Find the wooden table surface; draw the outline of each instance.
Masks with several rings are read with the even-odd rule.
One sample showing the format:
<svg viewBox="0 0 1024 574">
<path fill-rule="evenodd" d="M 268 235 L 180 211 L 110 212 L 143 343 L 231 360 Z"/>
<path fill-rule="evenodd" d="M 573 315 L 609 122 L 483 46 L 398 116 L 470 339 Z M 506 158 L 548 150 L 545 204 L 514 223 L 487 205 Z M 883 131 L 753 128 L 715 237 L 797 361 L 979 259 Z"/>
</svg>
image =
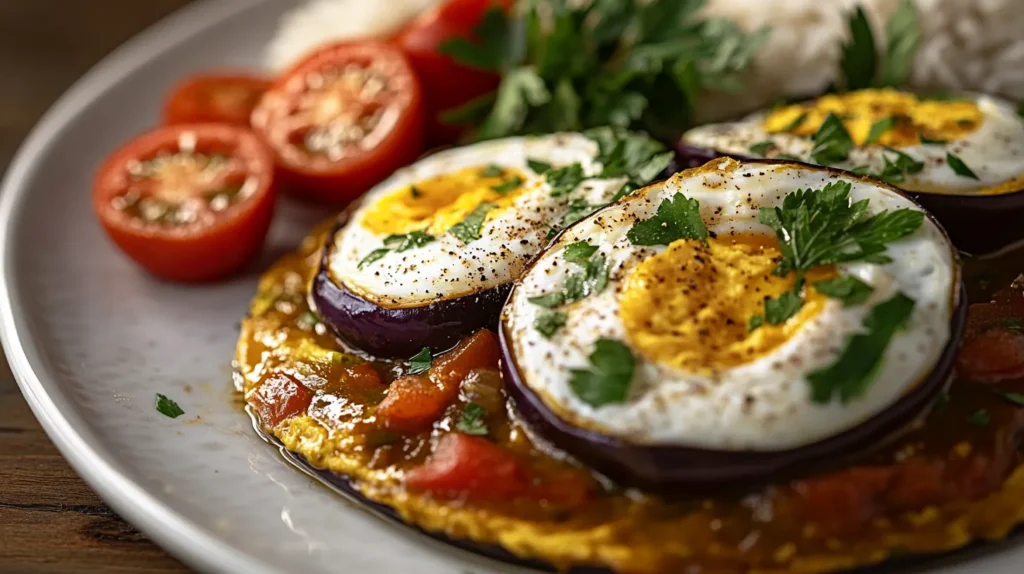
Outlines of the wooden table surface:
<svg viewBox="0 0 1024 574">
<path fill-rule="evenodd" d="M 136 572 L 151 573 L 180 573 L 188 570 L 110 510 L 67 464 L 39 426 L 19 392 L 6 363 L 0 361 L 0 574 Z M 148 25 L 185 4 L 190 0 L 0 0 L 0 172 L 5 171 L 13 153 L 36 121 L 66 88 L 111 50 Z"/>
</svg>

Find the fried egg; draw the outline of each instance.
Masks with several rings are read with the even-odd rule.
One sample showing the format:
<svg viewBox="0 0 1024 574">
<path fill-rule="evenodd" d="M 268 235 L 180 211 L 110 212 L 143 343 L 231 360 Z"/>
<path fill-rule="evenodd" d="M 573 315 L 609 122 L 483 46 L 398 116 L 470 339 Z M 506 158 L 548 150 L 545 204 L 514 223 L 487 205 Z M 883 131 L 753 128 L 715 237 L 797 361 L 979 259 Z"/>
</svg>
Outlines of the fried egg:
<svg viewBox="0 0 1024 574">
<path fill-rule="evenodd" d="M 504 332 L 521 382 L 564 422 L 640 445 L 674 445 L 720 450 L 778 451 L 810 444 L 851 429 L 894 404 L 930 374 L 948 344 L 960 278 L 954 251 L 942 229 L 928 217 L 908 235 L 885 246 L 887 258 L 819 266 L 807 272 L 802 308 L 780 324 L 753 325 L 751 319 L 764 311 L 764 301 L 794 289 L 795 273 L 775 274 L 783 250 L 773 229 L 759 221 L 758 208 L 782 207 L 785 197 L 798 189 L 818 190 L 835 181 L 850 184 L 849 203 L 867 200 L 866 216 L 899 209 L 921 212 L 921 208 L 892 188 L 842 172 L 797 164 L 741 163 L 724 157 L 655 184 L 597 212 L 568 229 L 534 261 L 513 290 L 503 312 Z M 868 386 L 847 401 L 816 399 L 810 376 L 835 365 L 853 335 L 864 333 L 871 310 L 901 294 L 914 302 L 905 325 L 894 333 Z M 699 215 L 708 232 L 707 240 L 683 238 L 661 245 L 634 244 L 629 235 L 635 224 L 652 220 L 664 202 L 681 197 L 699 202 Z M 573 384 L 579 373 L 609 375 L 628 362 L 628 356 L 594 362 L 604 340 L 626 347 L 635 364 L 622 400 L 594 401 Z M 593 284 L 557 308 L 558 319 L 552 322 L 550 294 L 566 288 L 596 258 L 607 265 L 607 285 Z M 829 297 L 810 287 L 817 282 L 851 276 L 870 286 L 870 293 L 855 302 Z"/>
<path fill-rule="evenodd" d="M 734 156 L 794 159 L 810 163 L 826 163 L 830 166 L 880 177 L 908 191 L 967 195 L 1008 193 L 1020 190 L 1024 185 L 1024 121 L 1011 103 L 991 96 L 969 94 L 953 99 L 935 99 L 890 89 L 870 89 L 832 95 L 755 114 L 737 122 L 706 125 L 687 132 L 682 139 L 683 144 Z M 814 153 L 816 135 L 830 113 L 840 119 L 853 144 L 846 159 L 823 162 L 823 156 Z M 899 166 L 901 152 L 910 158 L 906 167 Z"/>
<path fill-rule="evenodd" d="M 374 304 L 388 308 L 414 307 L 473 294 L 509 283 L 519 276 L 529 259 L 535 255 L 574 211 L 606 205 L 622 187 L 626 178 L 594 179 L 601 170 L 598 145 L 583 135 L 568 133 L 543 136 L 501 139 L 444 151 L 427 157 L 403 169 L 370 191 L 335 238 L 328 256 L 328 268 L 333 280 Z M 556 168 L 579 164 L 585 179 L 573 189 L 553 194 L 553 186 L 542 173 L 549 167 Z"/>
</svg>

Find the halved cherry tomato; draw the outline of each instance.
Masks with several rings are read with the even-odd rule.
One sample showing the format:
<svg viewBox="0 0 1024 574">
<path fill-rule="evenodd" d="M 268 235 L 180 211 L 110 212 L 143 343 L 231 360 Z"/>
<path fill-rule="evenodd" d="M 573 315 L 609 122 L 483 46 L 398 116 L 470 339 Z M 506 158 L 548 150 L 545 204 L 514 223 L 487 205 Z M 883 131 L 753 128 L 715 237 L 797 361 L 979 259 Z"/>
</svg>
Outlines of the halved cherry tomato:
<svg viewBox="0 0 1024 574">
<path fill-rule="evenodd" d="M 428 491 L 434 495 L 452 497 L 469 497 L 486 500 L 500 500 L 518 497 L 526 493 L 530 487 L 529 477 L 515 456 L 485 439 L 460 433 L 450 433 L 441 437 L 427 462 L 409 471 L 406 477 L 406 484 L 413 489 Z"/>
<path fill-rule="evenodd" d="M 345 203 L 355 198 L 402 166 L 414 160 L 422 151 L 424 113 L 419 82 L 402 53 L 394 47 L 375 41 L 335 43 L 315 51 L 282 76 L 265 95 L 252 115 L 252 125 L 274 151 L 282 176 L 292 192 L 305 197 L 331 203 Z"/>
<path fill-rule="evenodd" d="M 313 393 L 303 385 L 293 378 L 282 373 L 275 373 L 262 382 L 253 395 L 249 398 L 249 402 L 256 411 L 260 422 L 266 427 L 275 428 L 283 421 L 306 412 L 313 398 Z"/>
<path fill-rule="evenodd" d="M 420 15 L 403 30 L 396 40 L 409 59 L 422 83 L 428 114 L 428 136 L 430 143 L 437 145 L 456 141 L 464 128 L 446 124 L 440 120 L 443 112 L 456 108 L 476 98 L 494 91 L 499 85 L 500 77 L 496 72 L 474 69 L 458 63 L 449 56 L 440 52 L 440 46 L 455 38 L 475 38 L 474 29 L 481 21 L 485 13 L 495 5 L 507 11 L 514 0 L 449 0 L 439 6 Z"/>
<path fill-rule="evenodd" d="M 154 275 L 165 279 L 181 281 L 206 281 L 224 277 L 240 269 L 261 249 L 272 217 L 275 200 L 272 156 L 259 139 L 247 129 L 225 124 L 190 124 L 158 128 L 131 141 L 111 155 L 96 174 L 93 192 L 93 208 L 110 238 L 129 256 Z"/>
<path fill-rule="evenodd" d="M 203 74 L 190 77 L 173 88 L 169 93 L 163 112 L 164 122 L 168 124 L 222 122 L 245 126 L 249 126 L 252 112 L 272 82 L 266 79 L 240 74 Z"/>
</svg>

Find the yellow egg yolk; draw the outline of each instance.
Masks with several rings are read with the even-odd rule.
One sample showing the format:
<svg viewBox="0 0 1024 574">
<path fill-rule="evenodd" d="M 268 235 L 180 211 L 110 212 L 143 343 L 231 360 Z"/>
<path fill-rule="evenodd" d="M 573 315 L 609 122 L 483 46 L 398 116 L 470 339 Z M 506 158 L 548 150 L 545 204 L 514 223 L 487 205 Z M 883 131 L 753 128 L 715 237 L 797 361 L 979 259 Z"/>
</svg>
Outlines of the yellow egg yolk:
<svg viewBox="0 0 1024 574">
<path fill-rule="evenodd" d="M 626 280 L 620 299 L 620 316 L 632 347 L 650 361 L 702 374 L 713 374 L 763 357 L 784 343 L 824 308 L 826 298 L 811 288 L 803 288 L 805 303 L 798 313 L 780 325 L 765 325 L 751 332 L 748 327 L 751 317 L 764 314 L 764 302 L 767 297 L 777 297 L 794 287 L 795 274 L 779 277 L 773 273 L 781 254 L 778 242 L 774 235 L 744 234 L 710 239 L 706 245 L 700 241 L 687 239 L 675 241 L 663 252 L 647 259 L 638 265 Z M 836 276 L 834 266 L 825 266 L 811 271 L 806 278 L 806 284 Z"/>
<path fill-rule="evenodd" d="M 488 202 L 496 204 L 489 217 L 501 208 L 511 204 L 527 187 L 526 176 L 521 172 L 511 168 L 491 166 L 477 166 L 439 175 L 402 188 L 376 201 L 368 210 L 361 223 L 364 228 L 378 234 L 402 234 L 421 229 L 432 235 L 442 235 L 454 225 L 462 221 L 480 205 Z"/>
<path fill-rule="evenodd" d="M 873 124 L 892 117 L 894 124 L 872 143 L 893 147 L 911 146 L 920 143 L 922 137 L 933 140 L 949 141 L 964 137 L 978 128 L 983 120 L 982 114 L 975 102 L 964 100 L 932 101 L 919 99 L 916 95 L 891 89 L 869 89 L 840 94 L 827 95 L 810 102 L 782 107 L 770 113 L 764 120 L 762 126 L 769 133 L 789 133 L 802 136 L 813 136 L 829 113 L 837 115 L 856 144 L 863 145 L 867 142 Z"/>
</svg>

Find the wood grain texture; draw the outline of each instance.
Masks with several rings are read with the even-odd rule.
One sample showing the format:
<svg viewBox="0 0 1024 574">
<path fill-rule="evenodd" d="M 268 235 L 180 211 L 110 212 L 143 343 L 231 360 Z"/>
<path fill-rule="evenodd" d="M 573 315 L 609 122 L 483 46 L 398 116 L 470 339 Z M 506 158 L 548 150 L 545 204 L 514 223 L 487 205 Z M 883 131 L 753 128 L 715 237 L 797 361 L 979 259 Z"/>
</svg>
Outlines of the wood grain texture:
<svg viewBox="0 0 1024 574">
<path fill-rule="evenodd" d="M 0 572 L 7 574 L 80 573 L 180 573 L 188 570 L 111 511 L 68 465 L 43 432 L 18 391 L 6 364 L 0 361 Z M 189 0 L 0 0 L 0 171 L 4 171 L 21 140 L 50 105 L 69 86 L 112 49 L 153 22 L 185 4 Z"/>
</svg>

